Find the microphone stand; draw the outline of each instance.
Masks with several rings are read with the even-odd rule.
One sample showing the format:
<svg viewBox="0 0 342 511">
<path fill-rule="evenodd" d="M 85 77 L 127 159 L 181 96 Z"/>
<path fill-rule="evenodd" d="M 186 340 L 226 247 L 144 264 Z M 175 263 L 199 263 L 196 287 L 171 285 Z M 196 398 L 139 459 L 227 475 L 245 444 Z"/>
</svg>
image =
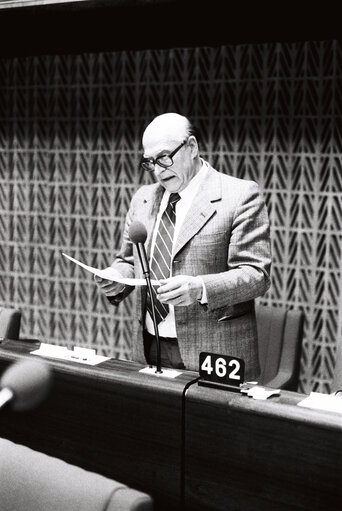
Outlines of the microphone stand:
<svg viewBox="0 0 342 511">
<path fill-rule="evenodd" d="M 143 271 L 147 284 L 147 286 L 151 301 L 151 306 L 152 318 L 154 326 L 156 341 L 157 348 L 156 367 L 156 373 L 162 373 L 161 364 L 161 357 L 160 346 L 159 331 L 155 313 L 155 306 L 153 292 L 151 283 L 148 263 L 146 257 L 144 258 L 141 250 L 140 243 L 136 243 L 137 248 L 139 257 Z"/>
</svg>

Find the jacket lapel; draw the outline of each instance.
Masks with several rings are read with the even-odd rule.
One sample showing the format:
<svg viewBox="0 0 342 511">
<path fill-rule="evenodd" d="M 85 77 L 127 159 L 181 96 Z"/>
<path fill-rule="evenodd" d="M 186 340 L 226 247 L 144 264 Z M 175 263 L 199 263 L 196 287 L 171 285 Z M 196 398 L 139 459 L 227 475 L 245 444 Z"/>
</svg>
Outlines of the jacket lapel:
<svg viewBox="0 0 342 511">
<path fill-rule="evenodd" d="M 211 167 L 209 167 L 208 174 L 195 197 L 183 223 L 176 242 L 174 253 L 174 255 L 182 249 L 185 245 L 207 222 L 214 214 L 216 210 L 214 203 L 222 198 L 221 180 L 218 172 Z"/>
</svg>

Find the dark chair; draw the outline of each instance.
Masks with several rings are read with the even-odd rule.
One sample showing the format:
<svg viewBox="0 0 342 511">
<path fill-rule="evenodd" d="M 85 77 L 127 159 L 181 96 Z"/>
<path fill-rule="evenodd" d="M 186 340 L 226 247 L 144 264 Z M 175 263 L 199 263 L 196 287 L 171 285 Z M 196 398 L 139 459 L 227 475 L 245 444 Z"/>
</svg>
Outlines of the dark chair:
<svg viewBox="0 0 342 511">
<path fill-rule="evenodd" d="M 0 307 L 0 339 L 3 338 L 13 339 L 17 340 L 19 337 L 21 317 L 21 311 L 13 308 L 4 308 Z"/>
<path fill-rule="evenodd" d="M 335 366 L 334 370 L 332 383 L 331 388 L 331 392 L 333 393 L 337 391 L 342 390 L 342 347 L 339 342 L 337 345 L 337 350 Z"/>
<path fill-rule="evenodd" d="M 256 311 L 258 338 L 259 356 L 261 370 L 261 375 L 259 379 L 259 384 L 271 387 L 296 391 L 298 387 L 303 334 L 304 315 L 302 311 L 292 310 L 285 310 L 275 307 L 256 304 Z"/>
<path fill-rule="evenodd" d="M 149 511 L 153 509 L 153 499 L 147 494 L 130 488 L 125 485 L 97 474 L 67 463 L 61 460 L 4 439 L 0 438 L 0 505 L 1 511 L 116 511 Z"/>
</svg>

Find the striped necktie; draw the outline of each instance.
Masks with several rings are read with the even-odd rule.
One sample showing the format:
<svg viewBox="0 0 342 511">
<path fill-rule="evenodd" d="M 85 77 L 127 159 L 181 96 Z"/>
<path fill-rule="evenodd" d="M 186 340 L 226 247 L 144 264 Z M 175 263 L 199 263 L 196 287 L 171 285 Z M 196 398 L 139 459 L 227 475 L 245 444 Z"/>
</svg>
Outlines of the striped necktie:
<svg viewBox="0 0 342 511">
<path fill-rule="evenodd" d="M 160 220 L 155 242 L 150 270 L 152 278 L 157 280 L 169 278 L 170 274 L 173 240 L 176 216 L 175 209 L 176 204 L 180 199 L 179 193 L 171 193 L 169 199 L 167 206 Z M 153 288 L 155 311 L 157 324 L 159 324 L 167 315 L 169 311 L 169 306 L 160 302 L 157 298 L 154 286 Z M 147 297 L 147 308 L 152 318 L 152 308 L 149 294 Z"/>
</svg>

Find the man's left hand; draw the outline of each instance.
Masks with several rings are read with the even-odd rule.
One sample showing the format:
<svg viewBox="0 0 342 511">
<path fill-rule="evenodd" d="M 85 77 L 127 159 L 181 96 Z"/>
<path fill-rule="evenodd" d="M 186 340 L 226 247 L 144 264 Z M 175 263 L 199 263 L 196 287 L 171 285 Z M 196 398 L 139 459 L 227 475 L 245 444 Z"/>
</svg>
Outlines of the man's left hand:
<svg viewBox="0 0 342 511">
<path fill-rule="evenodd" d="M 201 299 L 202 295 L 202 280 L 198 277 L 179 275 L 164 280 L 160 280 L 161 285 L 157 290 L 158 299 L 163 303 L 176 306 L 187 306 Z"/>
</svg>

